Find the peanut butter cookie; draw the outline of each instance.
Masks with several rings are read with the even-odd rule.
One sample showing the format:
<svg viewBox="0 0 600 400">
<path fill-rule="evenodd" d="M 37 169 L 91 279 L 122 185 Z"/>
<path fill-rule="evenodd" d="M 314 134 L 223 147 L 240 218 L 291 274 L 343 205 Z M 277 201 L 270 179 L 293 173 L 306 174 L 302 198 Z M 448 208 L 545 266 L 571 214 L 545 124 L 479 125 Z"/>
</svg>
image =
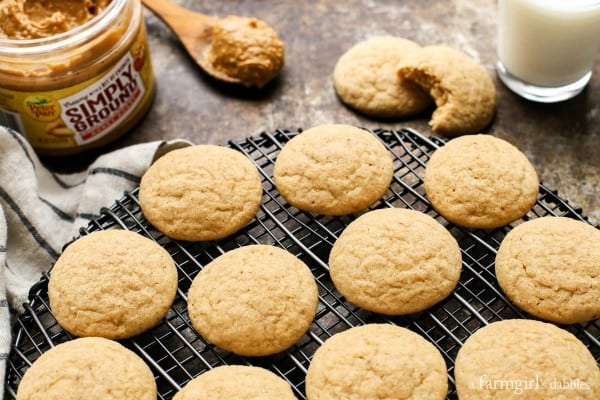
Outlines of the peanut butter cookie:
<svg viewBox="0 0 600 400">
<path fill-rule="evenodd" d="M 203 241 L 221 239 L 238 231 L 254 217 L 260 205 L 262 197 L 262 185 L 258 171 L 249 159 L 239 152 L 225 147 L 210 145 L 197 145 L 171 151 L 160 158 L 148 169 L 142 178 L 139 191 L 140 205 L 144 215 L 155 227 L 170 238 L 191 241 Z"/>
<path fill-rule="evenodd" d="M 583 343 L 569 332 L 551 324 L 532 320 L 514 319 L 495 322 L 477 331 L 467 339 L 457 355 L 454 372 L 458 397 L 462 400 L 509 400 L 514 399 L 541 400 L 564 399 L 595 400 L 600 399 L 600 371 L 593 356 Z"/>
<path fill-rule="evenodd" d="M 306 392 L 308 400 L 377 400 L 381 399 L 392 400 L 444 400 L 448 390 L 446 366 L 441 354 L 433 345 L 417 334 L 407 329 L 387 324 L 369 324 L 338 333 L 329 338 L 315 353 L 309 366 L 306 379 Z"/>
<path fill-rule="evenodd" d="M 288 203 L 304 211 L 327 215 L 342 215 L 364 210 L 383 196 L 390 185 L 393 175 L 393 162 L 390 153 L 376 137 L 365 130 L 342 124 L 330 124 L 314 127 L 303 132 L 285 144 L 276 160 L 274 168 L 274 181 L 278 190 Z"/>
<path fill-rule="evenodd" d="M 406 55 L 419 49 L 419 45 L 409 40 L 391 36 L 380 36 L 358 43 L 344 53 L 336 63 L 333 74 L 334 87 L 340 99 L 348 106 L 362 113 L 376 117 L 395 118 L 409 116 L 423 111 L 433 103 L 431 97 L 417 85 L 410 81 L 400 81 L 397 72 L 397 65 Z"/>
<path fill-rule="evenodd" d="M 513 145 L 501 139 L 488 135 L 466 135 L 449 141 L 446 145 L 435 151 L 427 164 L 424 179 L 424 186 L 428 199 L 436 210 L 449 221 L 463 227 L 489 229 L 503 226 L 524 216 L 536 202 L 539 189 L 539 181 L 536 171 L 525 155 Z"/>
<path fill-rule="evenodd" d="M 477 134 L 490 123 L 495 112 L 496 102 L 496 94 L 495 87 L 488 72 L 477 62 L 463 53 L 446 46 L 427 46 L 416 52 L 411 53 L 401 60 L 398 66 L 398 74 L 401 81 L 409 80 L 419 85 L 431 95 L 435 101 L 437 107 L 429 123 L 434 132 L 448 135 Z"/>
<path fill-rule="evenodd" d="M 298 341 L 306 332 L 314 319 L 318 300 L 318 291 L 313 275 L 307 266 L 292 254 L 282 249 L 267 245 L 251 245 L 232 250 L 220 256 L 204 267 L 194 279 L 188 293 L 188 311 L 192 324 L 205 339 L 224 349 L 243 356 L 262 356 L 278 353 L 288 348 Z"/>
<path fill-rule="evenodd" d="M 120 339 L 134 336 L 156 325 L 164 316 L 172 304 L 175 297 L 178 283 L 177 269 L 169 253 L 153 241 L 133 232 L 121 230 L 96 231 L 78 239 L 67 247 L 56 262 L 50 274 L 48 293 L 51 310 L 58 323 L 66 330 L 78 336 L 97 336 L 113 339 Z"/>
<path fill-rule="evenodd" d="M 586 223 L 563 217 L 544 217 L 528 221 L 516 227 L 508 233 L 501 243 L 496 257 L 495 270 L 499 285 L 512 301 L 523 310 L 539 318 L 563 324 L 578 323 L 600 318 L 600 230 Z"/>
<path fill-rule="evenodd" d="M 98 400 L 121 400 L 125 399 L 148 400 L 157 400 L 157 391 L 153 373 L 137 355 L 116 342 L 104 338 L 91 337 L 75 339 L 58 345 L 42 354 L 26 371 L 19 385 L 16 400 L 66 400 L 75 399 Z"/>
<path fill-rule="evenodd" d="M 343 232 L 333 246 L 329 258 L 330 276 L 337 290 L 344 295 L 347 300 L 366 310 L 391 315 L 407 314 L 421 311 L 439 302 L 450 294 L 459 281 L 462 263 L 460 248 L 452 235 L 434 219 L 421 212 L 403 209 L 390 208 L 367 212 L 351 223 Z"/>
<path fill-rule="evenodd" d="M 250 366 L 228 365 L 217 367 L 200 375 L 186 384 L 184 388 L 176 394 L 173 400 L 205 400 L 224 399 L 247 400 L 296 400 L 291 388 L 287 382 L 273 373 L 263 368 Z"/>
</svg>

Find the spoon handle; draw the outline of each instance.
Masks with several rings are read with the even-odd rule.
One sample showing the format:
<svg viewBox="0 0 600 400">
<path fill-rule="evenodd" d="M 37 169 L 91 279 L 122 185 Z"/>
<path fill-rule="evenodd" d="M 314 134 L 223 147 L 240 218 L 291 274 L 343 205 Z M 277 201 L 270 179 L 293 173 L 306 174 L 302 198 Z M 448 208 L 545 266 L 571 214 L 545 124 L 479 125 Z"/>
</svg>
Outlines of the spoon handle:
<svg viewBox="0 0 600 400">
<path fill-rule="evenodd" d="M 199 34 L 204 30 L 208 30 L 217 20 L 213 17 L 200 13 L 191 11 L 172 2 L 167 0 L 142 0 L 142 3 L 157 16 L 177 34 L 185 45 L 192 44 L 202 39 Z"/>
</svg>

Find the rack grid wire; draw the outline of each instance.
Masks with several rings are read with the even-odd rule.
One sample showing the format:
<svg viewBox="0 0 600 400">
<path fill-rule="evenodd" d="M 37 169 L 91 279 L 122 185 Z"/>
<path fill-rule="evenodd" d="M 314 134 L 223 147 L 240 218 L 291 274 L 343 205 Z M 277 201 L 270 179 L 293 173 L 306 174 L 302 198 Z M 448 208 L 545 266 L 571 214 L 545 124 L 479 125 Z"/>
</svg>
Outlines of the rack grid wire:
<svg viewBox="0 0 600 400">
<path fill-rule="evenodd" d="M 371 132 L 379 137 L 394 158 L 394 178 L 385 196 L 370 208 L 398 207 L 414 209 L 434 217 L 450 231 L 460 244 L 463 260 L 463 268 L 459 284 L 449 297 L 426 311 L 408 316 L 392 317 L 367 312 L 347 302 L 332 284 L 328 272 L 328 255 L 333 244 L 345 227 L 360 214 L 337 217 L 321 216 L 303 212 L 287 204 L 275 188 L 272 175 L 275 160 L 283 145 L 301 131 L 280 130 L 228 143 L 230 147 L 241 152 L 254 162 L 261 175 L 264 190 L 261 208 L 254 219 L 238 233 L 219 241 L 195 243 L 171 240 L 152 227 L 143 216 L 137 198 L 138 189 L 128 192 L 111 207 L 101 209 L 99 215 L 80 231 L 81 235 L 104 229 L 127 229 L 151 238 L 169 251 L 176 263 L 179 275 L 178 293 L 172 307 L 158 326 L 138 336 L 120 342 L 145 360 L 154 372 L 160 399 L 169 399 L 190 380 L 209 369 L 226 364 L 256 365 L 269 369 L 287 381 L 299 399 L 305 399 L 305 375 L 313 354 L 324 341 L 336 333 L 365 323 L 391 323 L 405 327 L 421 335 L 436 346 L 443 356 L 448 367 L 449 389 L 448 399 L 456 399 L 453 375 L 454 361 L 460 347 L 473 332 L 491 322 L 511 318 L 530 318 L 511 303 L 498 286 L 494 273 L 494 262 L 496 251 L 502 239 L 511 228 L 526 220 L 548 215 L 565 216 L 589 223 L 580 210 L 572 207 L 552 190 L 541 184 L 537 202 L 524 218 L 500 229 L 488 230 L 468 230 L 453 225 L 437 214 L 426 198 L 423 186 L 423 174 L 431 153 L 444 144 L 443 139 L 426 137 L 411 129 L 391 130 L 376 129 Z M 305 262 L 314 274 L 319 290 L 319 303 L 315 318 L 309 330 L 300 341 L 287 351 L 273 356 L 250 358 L 236 356 L 205 341 L 192 327 L 187 311 L 186 294 L 192 281 L 203 266 L 228 250 L 256 243 L 276 245 L 287 250 Z M 16 322 L 6 378 L 6 398 L 14 398 L 18 384 L 28 367 L 45 351 L 58 344 L 73 338 L 56 323 L 49 307 L 47 291 L 49 277 L 46 273 L 30 292 L 30 300 Z M 589 323 L 564 326 L 588 347 L 596 360 L 600 362 L 600 319 Z"/>
</svg>

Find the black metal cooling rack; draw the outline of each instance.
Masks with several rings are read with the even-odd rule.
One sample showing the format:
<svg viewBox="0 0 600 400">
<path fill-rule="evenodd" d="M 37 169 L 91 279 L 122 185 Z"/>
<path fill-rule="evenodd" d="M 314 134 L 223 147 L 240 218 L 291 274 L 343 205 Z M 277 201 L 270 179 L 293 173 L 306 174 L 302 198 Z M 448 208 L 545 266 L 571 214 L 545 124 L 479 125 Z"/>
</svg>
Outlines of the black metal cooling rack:
<svg viewBox="0 0 600 400">
<path fill-rule="evenodd" d="M 179 288 L 174 304 L 160 324 L 146 333 L 121 342 L 146 360 L 154 372 L 160 399 L 169 399 L 192 378 L 216 366 L 226 364 L 262 365 L 288 381 L 299 399 L 305 399 L 304 388 L 305 374 L 313 354 L 320 344 L 333 334 L 361 324 L 379 322 L 390 322 L 410 329 L 422 335 L 439 349 L 447 363 L 450 388 L 448 399 L 456 399 L 453 376 L 454 360 L 460 347 L 473 332 L 491 322 L 511 318 L 529 318 L 508 301 L 497 284 L 494 273 L 494 260 L 497 248 L 507 232 L 523 219 L 503 228 L 489 231 L 463 229 L 450 224 L 432 209 L 424 194 L 423 175 L 427 161 L 434 150 L 445 143 L 440 139 L 426 138 L 414 130 L 404 129 L 399 131 L 373 130 L 394 157 L 394 179 L 386 195 L 371 208 L 404 207 L 421 211 L 434 217 L 450 230 L 462 248 L 463 270 L 459 285 L 448 298 L 425 312 L 403 317 L 386 317 L 362 310 L 348 303 L 335 289 L 329 277 L 327 261 L 331 246 L 345 227 L 359 215 L 328 217 L 309 214 L 288 205 L 277 192 L 272 179 L 274 161 L 282 147 L 296 133 L 282 130 L 229 143 L 230 147 L 240 151 L 253 160 L 262 175 L 264 192 L 262 205 L 255 219 L 237 234 L 216 242 L 196 243 L 172 241 L 154 229 L 145 219 L 140 209 L 136 190 L 127 193 L 111 207 L 100 210 L 100 215 L 81 231 L 82 235 L 98 230 L 116 228 L 132 230 L 151 238 L 168 250 L 176 262 L 179 272 Z M 278 245 L 296 255 L 311 268 L 319 288 L 319 304 L 315 319 L 308 333 L 294 346 L 286 352 L 269 357 L 245 358 L 234 355 L 206 342 L 191 326 L 186 309 L 186 294 L 192 280 L 203 266 L 221 254 L 236 247 L 257 243 Z M 40 354 L 57 344 L 73 338 L 56 324 L 49 308 L 47 292 L 47 274 L 31 290 L 29 304 L 25 305 L 26 312 L 18 318 L 8 363 L 6 382 L 6 398 L 13 398 L 23 373 Z M 540 194 L 536 203 L 524 220 L 547 215 L 565 216 L 587 222 L 579 210 L 573 208 L 553 191 L 540 184 Z M 565 327 L 587 345 L 598 363 L 600 359 L 600 320 Z"/>
</svg>

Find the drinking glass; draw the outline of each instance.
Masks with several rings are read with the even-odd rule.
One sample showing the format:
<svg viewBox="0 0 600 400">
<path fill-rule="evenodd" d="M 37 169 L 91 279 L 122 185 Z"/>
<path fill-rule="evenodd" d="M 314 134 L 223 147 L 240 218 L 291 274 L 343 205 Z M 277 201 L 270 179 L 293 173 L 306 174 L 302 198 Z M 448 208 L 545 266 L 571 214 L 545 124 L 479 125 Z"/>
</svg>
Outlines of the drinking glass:
<svg viewBox="0 0 600 400">
<path fill-rule="evenodd" d="M 600 0 L 498 0 L 498 24 L 497 71 L 500 78 L 512 91 L 529 100 L 548 103 L 561 101 L 571 98 L 580 93 L 590 80 L 594 62 L 600 43 Z"/>
</svg>

